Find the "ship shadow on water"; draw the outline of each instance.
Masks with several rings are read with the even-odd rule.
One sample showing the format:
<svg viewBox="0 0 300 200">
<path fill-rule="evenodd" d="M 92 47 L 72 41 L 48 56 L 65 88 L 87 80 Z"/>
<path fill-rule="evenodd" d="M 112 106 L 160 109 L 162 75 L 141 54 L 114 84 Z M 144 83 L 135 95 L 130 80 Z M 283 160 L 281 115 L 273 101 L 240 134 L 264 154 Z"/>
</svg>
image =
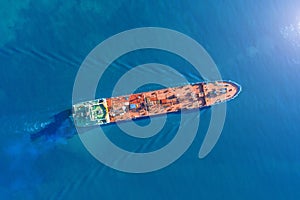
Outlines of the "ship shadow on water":
<svg viewBox="0 0 300 200">
<path fill-rule="evenodd" d="M 67 110 L 62 111 L 50 118 L 50 122 L 42 128 L 36 132 L 30 134 L 30 137 L 31 141 L 35 141 L 39 139 L 43 138 L 47 140 L 57 140 L 61 138 L 70 138 L 76 134 L 75 126 L 74 125 L 70 117 L 72 113 L 71 109 L 67 109 Z"/>
</svg>

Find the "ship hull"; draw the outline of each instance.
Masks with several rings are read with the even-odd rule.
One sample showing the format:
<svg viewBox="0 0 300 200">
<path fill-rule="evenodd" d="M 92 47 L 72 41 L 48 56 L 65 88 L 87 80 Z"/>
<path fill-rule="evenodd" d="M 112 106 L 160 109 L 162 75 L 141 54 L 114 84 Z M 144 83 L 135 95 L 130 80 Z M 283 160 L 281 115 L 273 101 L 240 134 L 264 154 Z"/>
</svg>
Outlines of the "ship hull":
<svg viewBox="0 0 300 200">
<path fill-rule="evenodd" d="M 73 117 L 75 125 L 79 127 L 86 127 L 111 123 L 145 117 L 176 112 L 183 110 L 189 110 L 203 108 L 227 101 L 236 97 L 240 90 L 240 86 L 232 81 L 216 81 L 214 82 L 202 82 L 175 87 L 127 95 L 116 97 L 98 99 L 84 102 L 73 105 Z"/>
</svg>

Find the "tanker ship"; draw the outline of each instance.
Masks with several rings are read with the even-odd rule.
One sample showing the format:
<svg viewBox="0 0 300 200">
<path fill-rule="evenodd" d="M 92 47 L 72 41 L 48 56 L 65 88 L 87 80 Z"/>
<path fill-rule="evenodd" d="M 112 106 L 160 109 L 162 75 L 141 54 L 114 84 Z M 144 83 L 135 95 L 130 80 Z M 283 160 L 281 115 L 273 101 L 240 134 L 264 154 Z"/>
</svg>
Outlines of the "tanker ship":
<svg viewBox="0 0 300 200">
<path fill-rule="evenodd" d="M 215 81 L 213 82 L 200 82 L 181 86 L 133 94 L 115 97 L 98 99 L 84 102 L 73 105 L 72 110 L 73 119 L 76 126 L 81 127 L 85 127 L 105 124 L 145 117 L 175 112 L 179 112 L 181 110 L 189 110 L 207 107 L 230 100 L 236 97 L 242 88 L 237 83 L 230 81 Z"/>
</svg>

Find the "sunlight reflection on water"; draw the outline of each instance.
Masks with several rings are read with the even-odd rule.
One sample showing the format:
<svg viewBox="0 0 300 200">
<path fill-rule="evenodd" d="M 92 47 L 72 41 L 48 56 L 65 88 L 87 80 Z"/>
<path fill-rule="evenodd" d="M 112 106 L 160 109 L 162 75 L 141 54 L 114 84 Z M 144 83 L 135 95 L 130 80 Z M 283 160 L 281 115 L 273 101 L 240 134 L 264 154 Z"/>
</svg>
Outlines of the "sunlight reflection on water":
<svg viewBox="0 0 300 200">
<path fill-rule="evenodd" d="M 288 41 L 291 44 L 296 47 L 300 47 L 300 19 L 298 19 L 296 23 L 292 23 L 282 28 L 280 32 L 284 39 Z"/>
</svg>

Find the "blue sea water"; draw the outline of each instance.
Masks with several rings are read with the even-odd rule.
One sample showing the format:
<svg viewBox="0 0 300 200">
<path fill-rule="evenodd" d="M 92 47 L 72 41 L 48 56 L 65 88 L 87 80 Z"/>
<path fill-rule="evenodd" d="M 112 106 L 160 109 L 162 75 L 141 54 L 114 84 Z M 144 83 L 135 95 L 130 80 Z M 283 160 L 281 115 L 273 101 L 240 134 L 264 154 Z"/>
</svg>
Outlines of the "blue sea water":
<svg viewBox="0 0 300 200">
<path fill-rule="evenodd" d="M 0 199 L 7 199 L 214 199 L 300 199 L 300 194 L 300 130 L 299 119 L 300 107 L 298 101 L 300 97 L 300 2 L 295 0 L 233 1 L 138 1 L 125 0 L 105 1 L 38 1 L 25 0 L 12 2 L 0 1 L 0 93 L 1 113 L 0 120 L 2 127 L 0 131 Z M 218 143 L 209 155 L 203 159 L 198 159 L 198 152 L 210 119 L 210 109 L 201 113 L 201 125 L 194 142 L 181 158 L 169 166 L 154 172 L 142 174 L 133 174 L 116 171 L 102 164 L 92 157 L 83 145 L 77 135 L 69 139 L 63 138 L 49 138 L 45 141 L 31 142 L 28 133 L 35 130 L 52 115 L 71 106 L 73 84 L 78 70 L 83 60 L 94 47 L 112 35 L 129 29 L 148 26 L 169 28 L 183 33 L 193 38 L 203 46 L 214 60 L 223 78 L 233 80 L 242 85 L 243 90 L 238 98 L 228 103 L 225 125 Z M 100 83 L 98 95 L 108 97 L 115 83 L 122 74 L 140 64 L 151 62 L 162 63 L 176 68 L 191 82 L 202 80 L 188 63 L 174 55 L 165 52 L 146 50 L 133 52 L 118 59 L 111 67 Z M 139 144 L 142 150 L 161 147 L 170 141 L 176 132 L 178 114 L 173 114 L 168 117 L 172 124 L 165 127 L 162 134 L 151 143 Z M 134 149 L 137 141 L 130 143 L 126 138 L 118 136 L 116 127 L 106 127 L 109 138 L 125 148 Z M 72 128 L 63 131 L 76 131 Z M 148 123 L 146 119 L 140 123 Z"/>
</svg>

